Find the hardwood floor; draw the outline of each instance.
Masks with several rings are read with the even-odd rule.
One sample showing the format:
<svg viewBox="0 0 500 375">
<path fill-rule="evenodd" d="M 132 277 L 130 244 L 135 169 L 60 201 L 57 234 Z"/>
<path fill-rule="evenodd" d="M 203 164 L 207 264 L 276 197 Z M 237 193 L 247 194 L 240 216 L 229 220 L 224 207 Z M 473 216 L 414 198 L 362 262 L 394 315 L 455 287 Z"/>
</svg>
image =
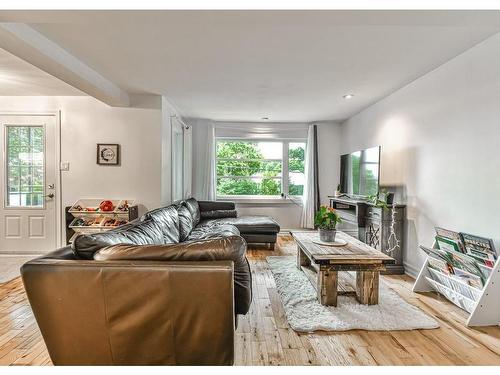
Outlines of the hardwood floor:
<svg viewBox="0 0 500 375">
<path fill-rule="evenodd" d="M 268 255 L 295 255 L 295 245 L 290 236 L 280 236 L 279 243 L 274 253 L 264 248 L 254 247 L 248 251 L 254 282 L 254 298 L 250 312 L 244 317 L 240 317 L 236 338 L 235 351 L 236 355 L 235 364 L 240 365 L 500 365 L 500 327 L 469 328 L 465 326 L 466 313 L 434 293 L 415 294 L 410 291 L 414 280 L 407 276 L 383 276 L 384 280 L 405 299 L 435 317 L 441 325 L 440 329 L 428 330 L 379 332 L 358 330 L 339 333 L 298 334 L 289 328 L 274 281 L 265 259 Z M 0 365 L 51 365 L 46 349 L 26 298 L 21 279 L 17 279 L 0 285 Z"/>
</svg>

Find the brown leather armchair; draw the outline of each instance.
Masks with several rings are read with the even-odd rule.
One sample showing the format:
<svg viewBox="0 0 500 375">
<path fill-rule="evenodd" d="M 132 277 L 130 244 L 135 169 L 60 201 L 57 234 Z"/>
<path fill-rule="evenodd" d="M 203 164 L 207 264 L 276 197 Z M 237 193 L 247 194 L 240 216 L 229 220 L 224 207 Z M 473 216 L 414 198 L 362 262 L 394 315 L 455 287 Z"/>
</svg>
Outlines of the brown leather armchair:
<svg viewBox="0 0 500 375">
<path fill-rule="evenodd" d="M 47 256 L 30 261 L 22 267 L 22 277 L 33 311 L 54 365 L 232 365 L 234 356 L 234 335 L 235 323 L 233 281 L 233 261 L 172 262 L 137 260 L 99 261 L 74 259 L 71 249 L 64 248 Z"/>
</svg>

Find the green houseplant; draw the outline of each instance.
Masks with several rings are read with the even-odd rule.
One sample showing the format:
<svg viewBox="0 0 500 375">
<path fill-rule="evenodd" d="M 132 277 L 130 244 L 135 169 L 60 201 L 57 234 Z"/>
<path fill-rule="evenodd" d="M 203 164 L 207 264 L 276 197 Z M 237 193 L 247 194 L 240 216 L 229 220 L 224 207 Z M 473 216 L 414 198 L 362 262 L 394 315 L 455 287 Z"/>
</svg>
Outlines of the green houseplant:
<svg viewBox="0 0 500 375">
<path fill-rule="evenodd" d="M 333 208 L 326 206 L 322 205 L 316 213 L 315 218 L 315 224 L 318 229 L 319 233 L 320 240 L 324 242 L 335 242 L 336 230 L 336 224 L 341 223 L 341 219 L 337 212 Z"/>
</svg>

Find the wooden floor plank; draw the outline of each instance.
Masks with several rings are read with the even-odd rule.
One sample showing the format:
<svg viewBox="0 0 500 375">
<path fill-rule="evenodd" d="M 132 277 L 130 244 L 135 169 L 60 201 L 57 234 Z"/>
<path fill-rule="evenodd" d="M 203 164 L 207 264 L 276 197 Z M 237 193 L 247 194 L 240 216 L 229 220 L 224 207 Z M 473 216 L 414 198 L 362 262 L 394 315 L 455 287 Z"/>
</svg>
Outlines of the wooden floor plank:
<svg viewBox="0 0 500 375">
<path fill-rule="evenodd" d="M 266 256 L 296 255 L 296 246 L 290 235 L 280 235 L 276 250 L 270 251 L 264 246 L 252 246 L 247 253 L 252 270 L 254 294 L 250 312 L 245 316 L 240 316 L 235 337 L 235 364 L 240 365 L 500 365 L 500 327 L 466 327 L 467 314 L 448 301 L 434 293 L 416 294 L 412 292 L 413 279 L 408 276 L 382 276 L 383 280 L 404 299 L 437 319 L 442 327 L 432 330 L 394 331 L 388 332 L 355 330 L 346 332 L 297 333 L 288 325 L 283 307 L 271 272 L 266 261 Z M 51 361 L 26 297 L 21 280 L 17 279 L 0 285 L 0 365 L 50 365 Z"/>
</svg>

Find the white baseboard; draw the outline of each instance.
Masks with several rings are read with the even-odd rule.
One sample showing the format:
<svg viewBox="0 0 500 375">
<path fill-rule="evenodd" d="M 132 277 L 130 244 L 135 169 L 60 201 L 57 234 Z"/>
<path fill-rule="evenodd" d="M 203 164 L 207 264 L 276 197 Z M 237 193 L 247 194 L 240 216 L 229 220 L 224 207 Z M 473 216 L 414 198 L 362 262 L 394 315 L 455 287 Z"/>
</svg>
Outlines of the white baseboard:
<svg viewBox="0 0 500 375">
<path fill-rule="evenodd" d="M 405 274 L 406 274 L 414 278 L 415 278 L 418 276 L 420 269 L 421 268 L 417 268 L 412 265 L 408 264 L 409 263 L 404 262 Z"/>
<path fill-rule="evenodd" d="M 23 256 L 30 257 L 43 255 L 47 253 L 47 252 L 30 251 L 22 252 L 16 251 L 0 250 L 0 256 L 17 256 L 21 257 Z"/>
</svg>

